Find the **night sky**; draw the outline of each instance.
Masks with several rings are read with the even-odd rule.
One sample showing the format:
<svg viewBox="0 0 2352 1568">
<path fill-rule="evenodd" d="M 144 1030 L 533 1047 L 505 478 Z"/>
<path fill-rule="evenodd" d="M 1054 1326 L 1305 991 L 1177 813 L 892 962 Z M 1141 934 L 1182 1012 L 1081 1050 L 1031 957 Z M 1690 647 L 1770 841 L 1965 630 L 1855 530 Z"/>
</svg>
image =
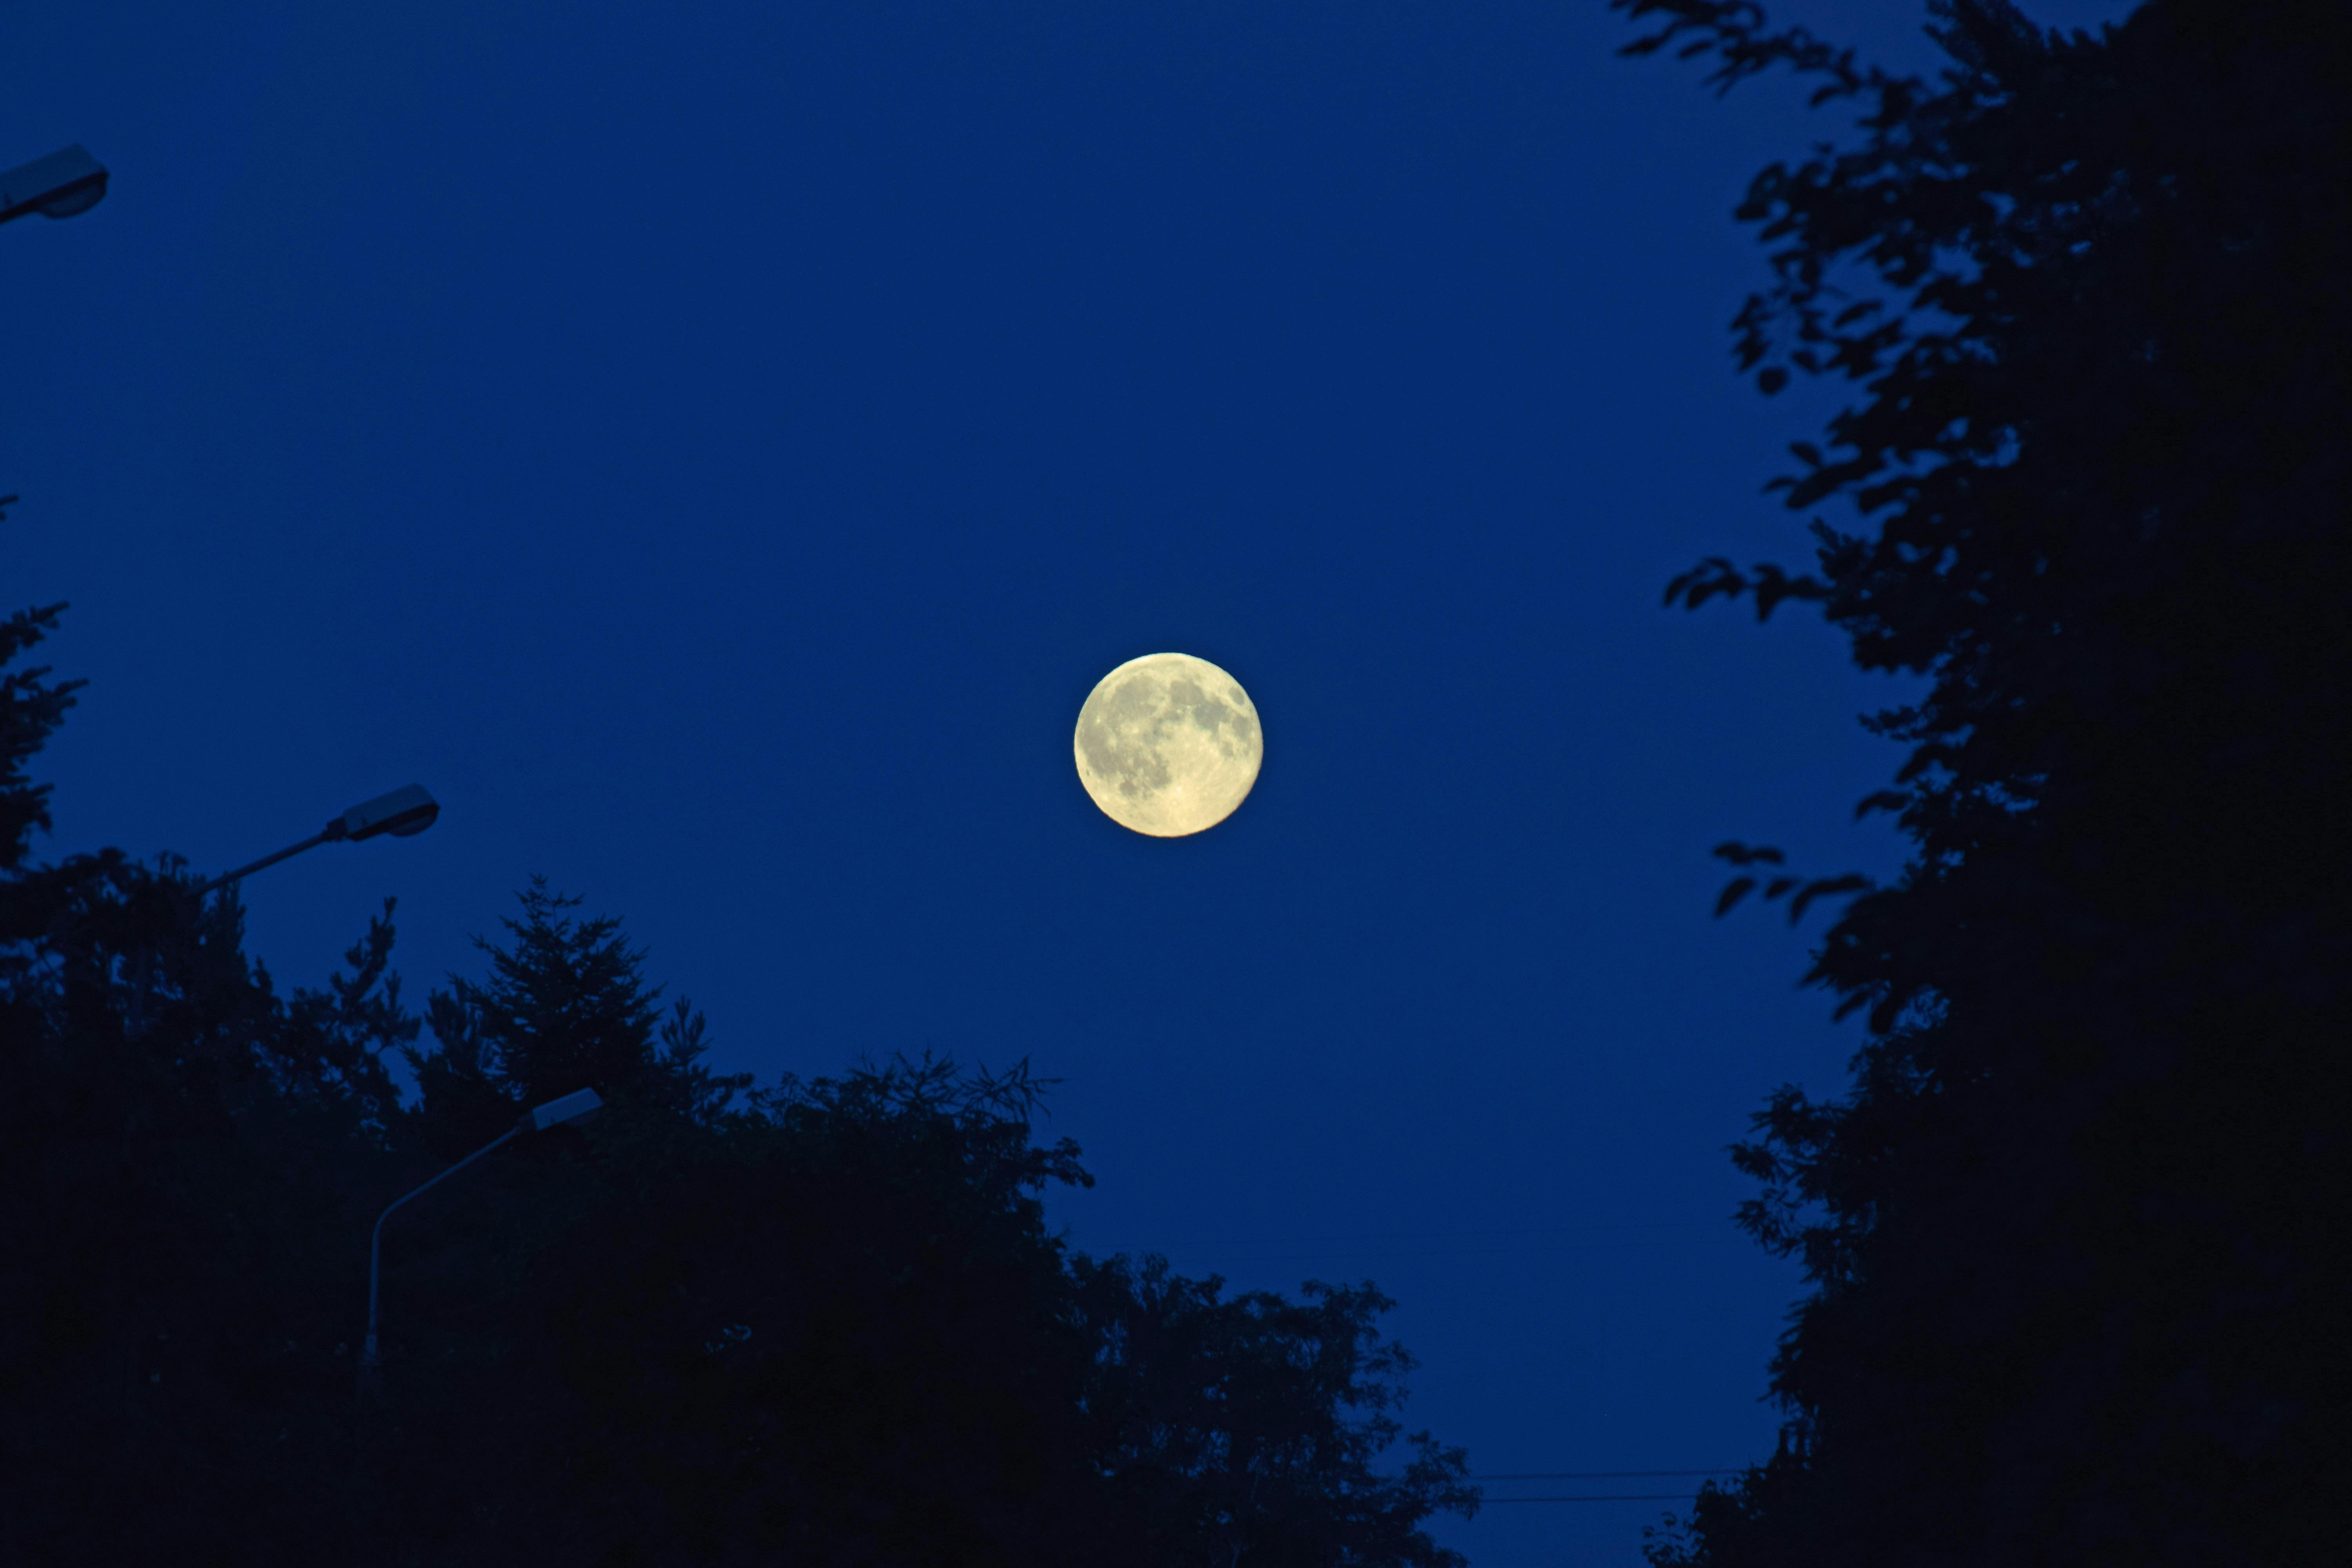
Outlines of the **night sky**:
<svg viewBox="0 0 2352 1568">
<path fill-rule="evenodd" d="M 1734 372 L 1728 321 L 1768 265 L 1732 207 L 1759 167 L 1853 135 L 1852 102 L 1811 111 L 1785 74 L 1715 97 L 1701 62 L 1614 58 L 1641 31 L 1600 3 L 583 5 L 110 5 L 37 0 L 0 11 L 0 165 L 84 142 L 115 174 L 92 213 L 0 229 L 10 354 L 0 389 L 0 490 L 23 494 L 0 538 L 9 605 L 72 602 L 47 660 L 91 684 L 38 768 L 57 787 L 50 858 L 110 844 L 221 871 L 299 838 L 358 799 L 420 781 L 446 808 L 425 836 L 314 850 L 247 882 L 251 945 L 282 985 L 319 984 L 385 896 L 398 896 L 399 965 L 419 1005 L 538 874 L 627 923 L 655 979 L 708 1011 L 720 1069 L 810 1075 L 926 1047 L 1061 1079 L 1045 1135 L 1076 1137 L 1100 1185 L 1050 1205 L 1084 1248 L 1151 1250 L 1244 1288 L 1374 1279 L 1421 1365 L 1406 1420 L 1469 1447 L 1474 1473 L 1704 1469 L 1770 1452 L 1764 1368 L 1801 1279 L 1729 1224 L 1748 1187 L 1723 1153 L 1775 1085 L 1834 1092 L 1863 1026 L 1795 984 L 1837 904 L 1711 917 L 1724 838 L 1780 845 L 1803 873 L 1894 872 L 1906 847 L 1887 817 L 1852 818 L 1904 755 L 1854 722 L 1926 684 L 1860 673 L 1813 609 L 1663 608 L 1664 583 L 1707 553 L 1811 567 L 1804 521 L 1759 489 L 1853 393 L 1801 386 L 1769 401 Z M 1264 720 L 1267 760 L 1246 804 L 1206 835 L 1164 841 L 1117 827 L 1081 792 L 1070 749 L 1079 703 L 1114 665 L 1160 649 L 1213 659 L 1244 683 Z M 1501 1505 L 1436 1531 L 1482 1568 L 1638 1563 L 1639 1531 L 1672 1502 Z M 1817 0 L 1780 12 L 1894 69 L 1937 68 L 1919 6 Z M 1495 1497 L 1690 1491 L 1656 1480 L 1490 1484 Z M 2067 27 L 2121 18 L 2125 0 L 2040 0 L 2028 14 Z"/>
</svg>

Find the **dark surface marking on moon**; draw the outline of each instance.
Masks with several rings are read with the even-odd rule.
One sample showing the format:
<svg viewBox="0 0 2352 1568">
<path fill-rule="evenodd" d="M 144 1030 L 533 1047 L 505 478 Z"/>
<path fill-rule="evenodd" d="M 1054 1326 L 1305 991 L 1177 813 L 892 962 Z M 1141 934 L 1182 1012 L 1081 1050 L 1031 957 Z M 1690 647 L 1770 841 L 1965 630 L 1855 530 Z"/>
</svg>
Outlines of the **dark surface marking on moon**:
<svg viewBox="0 0 2352 1568">
<path fill-rule="evenodd" d="M 1235 700 L 1230 706 L 1225 698 L 1210 695 L 1191 679 L 1179 678 L 1169 688 L 1171 706 L 1190 718 L 1192 723 L 1216 739 L 1222 753 L 1229 757 L 1237 755 L 1254 729 L 1254 723 L 1240 705 L 1238 689 L 1234 694 Z M 1220 732 L 1226 726 L 1231 725 L 1231 734 Z"/>
<path fill-rule="evenodd" d="M 1101 775 L 1116 781 L 1122 796 L 1137 800 L 1157 793 L 1171 781 L 1169 767 L 1151 744 L 1160 725 L 1150 721 L 1158 701 L 1159 683 L 1147 678 L 1130 679 L 1109 693 L 1098 712 L 1087 721 L 1080 742 L 1089 761 Z M 1121 746 L 1121 737 L 1145 727 L 1148 721 L 1154 735 L 1137 743 Z"/>
</svg>

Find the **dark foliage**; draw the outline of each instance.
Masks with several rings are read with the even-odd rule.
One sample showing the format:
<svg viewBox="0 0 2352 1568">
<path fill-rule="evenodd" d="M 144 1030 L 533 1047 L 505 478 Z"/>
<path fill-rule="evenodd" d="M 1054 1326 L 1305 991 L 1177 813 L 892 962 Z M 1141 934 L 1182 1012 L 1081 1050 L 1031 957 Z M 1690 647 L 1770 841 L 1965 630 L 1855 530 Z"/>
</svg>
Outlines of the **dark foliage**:
<svg viewBox="0 0 2352 1568">
<path fill-rule="evenodd" d="M 549 892 L 541 877 L 519 896 L 523 918 L 504 920 L 511 947 L 473 939 L 488 959 L 489 975 L 480 983 L 452 975 L 450 992 L 429 994 L 427 1014 L 438 1047 L 431 1053 L 406 1050 L 423 1097 L 420 1130 L 435 1149 L 454 1158 L 502 1132 L 522 1109 L 593 1085 L 604 1099 L 639 1102 L 707 1124 L 753 1081 L 751 1074 L 716 1076 L 698 1060 L 707 1050 L 706 1019 L 681 998 L 665 1020 L 656 1006 L 661 988 L 646 989 L 642 977 L 643 952 L 630 948 L 610 916 L 577 922 L 564 913 L 582 900 Z"/>
<path fill-rule="evenodd" d="M 31 832 L 51 826 L 46 805 L 49 785 L 33 784 L 26 770 L 29 759 L 40 750 L 75 700 L 72 695 L 82 681 L 50 682 L 47 667 L 12 669 L 17 658 L 45 638 L 68 605 L 62 602 L 16 613 L 0 625 L 0 871 L 16 871 L 25 859 Z M 18 497 L 0 497 L 0 520 Z"/>
<path fill-rule="evenodd" d="M 1217 1284 L 1170 1279 L 1163 1265 L 1070 1257 L 1045 1227 L 1041 1191 L 1051 1182 L 1088 1184 L 1074 1143 L 1035 1144 L 1030 1118 L 1042 1087 L 1025 1071 L 967 1073 L 928 1057 L 760 1091 L 710 1123 L 626 1102 L 495 1171 L 464 1200 L 425 1215 L 402 1238 L 403 1290 L 386 1296 L 395 1375 L 382 1405 L 383 1508 L 435 1522 L 411 1543 L 416 1562 L 489 1562 L 557 1550 L 595 1560 L 660 1563 L 1226 1564 L 1244 1543 L 1260 1562 L 1436 1567 L 1457 1563 L 1418 1527 L 1433 1510 L 1474 1509 L 1463 1457 L 1418 1436 L 1419 1457 L 1401 1477 L 1375 1474 L 1409 1359 L 1372 1329 L 1386 1302 L 1369 1288 L 1220 1302 Z"/>
<path fill-rule="evenodd" d="M 1814 524 L 1820 576 L 1711 560 L 1669 586 L 1668 604 L 1755 591 L 1759 619 L 1785 597 L 1819 603 L 1865 667 L 1931 674 L 1929 699 L 1864 723 L 1915 748 L 1895 782 L 1857 810 L 1895 809 L 1916 853 L 1897 885 L 1775 876 L 1765 896 L 1857 891 L 1804 976 L 1870 1014 L 1851 1092 L 1829 1105 L 1781 1089 L 1734 1158 L 1766 1188 L 1740 1222 L 1774 1250 L 1801 1256 L 1811 1284 L 1771 1369 L 1789 1421 L 1780 1452 L 1730 1489 L 1703 1491 L 1687 1528 L 1650 1552 L 1665 1564 L 2313 1563 L 2339 1554 L 2352 1374 L 2340 1331 L 2352 1027 L 2352 905 L 2341 870 L 2352 843 L 2352 643 L 2341 627 L 2352 541 L 2352 309 L 2341 281 L 2352 265 L 2352 26 L 2340 5 L 2155 0 L 2100 36 L 2042 34 L 2003 0 L 1934 0 L 1945 87 L 1886 77 L 1736 0 L 1612 0 L 1666 25 L 1625 52 L 1717 53 L 1721 88 L 1778 62 L 1827 79 L 1813 101 L 1867 95 L 1864 147 L 1759 174 L 1737 216 L 1763 224 L 1778 283 L 1739 312 L 1738 358 L 1769 395 L 1794 370 L 1864 382 L 1868 400 L 1829 422 L 1832 453 L 1795 443 L 1802 472 L 1771 482 L 1796 509 L 1838 495 L 1883 518 L 1873 539 Z M 1870 268 L 1895 299 L 1851 299 L 1831 280 L 1841 264 Z M 1779 852 L 1729 844 L 1723 858 L 1779 865 Z"/>
<path fill-rule="evenodd" d="M 1416 1456 L 1401 1476 L 1379 1475 L 1372 1467 L 1402 1430 L 1391 1413 L 1403 1400 L 1402 1377 L 1414 1364 L 1402 1347 L 1381 1342 L 1372 1325 L 1391 1303 L 1375 1289 L 1307 1283 L 1300 1301 L 1261 1291 L 1221 1300 L 1222 1281 L 1174 1278 L 1160 1258 L 1097 1260 L 1076 1258 L 1080 1316 L 1095 1354 L 1085 1403 L 1096 1425 L 1096 1459 L 1112 1477 L 1119 1514 L 1135 1528 L 1134 1541 L 1184 1542 L 1181 1553 L 1165 1560 L 1191 1564 L 1392 1563 L 1462 1568 L 1465 1558 L 1433 1546 L 1417 1525 L 1434 1508 L 1473 1516 L 1480 1498 L 1465 1481 L 1465 1451 L 1443 1447 L 1424 1430 L 1410 1439 Z"/>
<path fill-rule="evenodd" d="M 0 910 L 39 934 L 11 943 L 0 1000 L 0 1560 L 28 1563 L 320 1560 L 345 1549 L 352 1311 L 364 1284 L 364 1258 L 351 1245 L 367 1220 L 355 1198 L 381 1162 L 394 1091 L 379 1058 L 409 1032 L 383 970 L 392 930 L 380 920 L 324 991 L 280 998 L 237 951 L 238 910 L 224 900 L 200 913 L 182 878 L 106 855 L 0 883 Z"/>
<path fill-rule="evenodd" d="M 682 1001 L 664 1016 L 615 921 L 569 918 L 575 902 L 534 881 L 483 978 L 431 996 L 432 1049 L 399 999 L 390 900 L 323 991 L 282 995 L 245 952 L 234 894 L 202 901 L 177 861 L 144 868 L 111 852 L 29 868 L 26 837 L 46 817 L 24 766 L 61 717 L 72 689 L 32 669 L 0 682 L 0 805 L 13 831 L 0 865 L 0 1562 L 11 1563 L 667 1563 L 1202 1565 L 1247 1561 L 1330 1568 L 1441 1568 L 1459 1563 L 1418 1528 L 1433 1511 L 1475 1509 L 1463 1456 L 1422 1435 L 1402 1475 L 1376 1474 L 1410 1360 L 1373 1329 L 1387 1302 L 1370 1286 L 1220 1300 L 1219 1285 L 1069 1255 L 1045 1226 L 1046 1184 L 1089 1182 L 1073 1142 L 1033 1139 L 1040 1081 L 924 1058 L 764 1089 L 706 1068 L 704 1020 Z M 593 1121 L 518 1137 L 394 1214 L 384 1231 L 383 1376 L 366 1393 L 356 1379 L 370 1230 L 387 1204 L 515 1126 L 523 1108 L 585 1086 L 607 1101 Z M 56 607 L 10 621 L 0 655 L 19 656 L 55 624 Z M 394 1053 L 414 1065 L 425 1093 L 406 1109 L 386 1068 Z"/>
</svg>

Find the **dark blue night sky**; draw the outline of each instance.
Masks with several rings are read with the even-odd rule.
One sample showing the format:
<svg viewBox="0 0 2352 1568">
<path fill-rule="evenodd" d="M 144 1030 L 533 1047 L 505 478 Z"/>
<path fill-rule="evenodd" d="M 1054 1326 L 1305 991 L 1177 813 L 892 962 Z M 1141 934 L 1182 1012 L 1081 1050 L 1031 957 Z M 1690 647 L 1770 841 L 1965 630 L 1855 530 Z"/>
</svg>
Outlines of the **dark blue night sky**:
<svg viewBox="0 0 2352 1568">
<path fill-rule="evenodd" d="M 1893 873 L 1905 846 L 1886 817 L 1852 818 L 1903 755 L 1854 723 L 1927 684 L 1861 675 L 1817 615 L 1662 608 L 1664 583 L 1707 553 L 1810 565 L 1804 521 L 1759 490 L 1843 399 L 1818 387 L 1767 401 L 1733 370 L 1728 321 L 1768 267 L 1731 208 L 1758 168 L 1851 133 L 1851 104 L 1814 111 L 1778 76 L 1715 98 L 1697 62 L 1614 58 L 1637 29 L 1594 0 L 1527 4 L 1075 4 L 111 5 L 35 0 L 0 15 L 0 164 L 80 141 L 115 172 L 94 212 L 0 230 L 10 362 L 0 389 L 0 489 L 22 493 L 2 539 L 10 605 L 72 601 L 48 662 L 91 683 L 42 763 L 58 788 L 49 858 L 109 844 L 219 871 L 304 836 L 350 803 L 416 780 L 446 806 L 428 835 L 319 849 L 249 881 L 251 945 L 284 985 L 319 983 L 391 894 L 411 998 L 462 972 L 533 872 L 627 922 L 657 980 L 708 1011 L 720 1069 L 809 1075 L 925 1047 L 1061 1078 L 1049 1132 L 1076 1137 L 1100 1185 L 1054 1203 L 1082 1247 L 1150 1250 L 1248 1288 L 1371 1278 L 1400 1303 L 1386 1325 L 1422 1359 L 1407 1422 L 1468 1447 L 1477 1474 L 1731 1467 L 1770 1451 L 1764 1367 L 1800 1279 L 1729 1224 L 1748 1188 L 1723 1153 L 1776 1084 L 1834 1091 L 1863 1026 L 1797 984 L 1828 910 L 1791 931 L 1777 905 L 1711 920 L 1724 838 L 1779 844 L 1804 871 Z M 1211 658 L 1244 682 L 1265 721 L 1265 767 L 1240 812 L 1197 838 L 1146 839 L 1102 816 L 1074 776 L 1070 731 L 1089 688 L 1121 660 L 1167 648 Z M 1483 1568 L 1638 1562 L 1639 1531 L 1671 1502 L 1504 1505 L 1436 1531 Z M 1919 6 L 1812 0 L 1782 13 L 1894 69 L 1936 68 Z M 1670 1481 L 1489 1485 L 1494 1497 L 1690 1490 Z M 2126 0 L 2036 0 L 2028 14 L 2069 27 L 2122 16 Z"/>
</svg>

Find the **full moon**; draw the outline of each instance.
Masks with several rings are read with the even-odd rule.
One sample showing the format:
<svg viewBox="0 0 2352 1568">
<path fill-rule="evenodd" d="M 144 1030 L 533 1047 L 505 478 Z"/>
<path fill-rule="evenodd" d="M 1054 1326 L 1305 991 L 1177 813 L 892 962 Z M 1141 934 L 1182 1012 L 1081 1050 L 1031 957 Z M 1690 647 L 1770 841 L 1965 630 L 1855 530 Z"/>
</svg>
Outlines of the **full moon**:
<svg viewBox="0 0 2352 1568">
<path fill-rule="evenodd" d="M 1073 745 L 1078 775 L 1088 795 L 1106 815 L 1130 830 L 1155 837 L 1183 837 L 1213 827 L 1237 808 L 1255 783 L 1262 758 L 1262 736 L 1256 710 L 1241 686 L 1222 668 L 1186 654 L 1158 653 L 1127 661 L 1101 679 L 1081 708 Z"/>
</svg>

